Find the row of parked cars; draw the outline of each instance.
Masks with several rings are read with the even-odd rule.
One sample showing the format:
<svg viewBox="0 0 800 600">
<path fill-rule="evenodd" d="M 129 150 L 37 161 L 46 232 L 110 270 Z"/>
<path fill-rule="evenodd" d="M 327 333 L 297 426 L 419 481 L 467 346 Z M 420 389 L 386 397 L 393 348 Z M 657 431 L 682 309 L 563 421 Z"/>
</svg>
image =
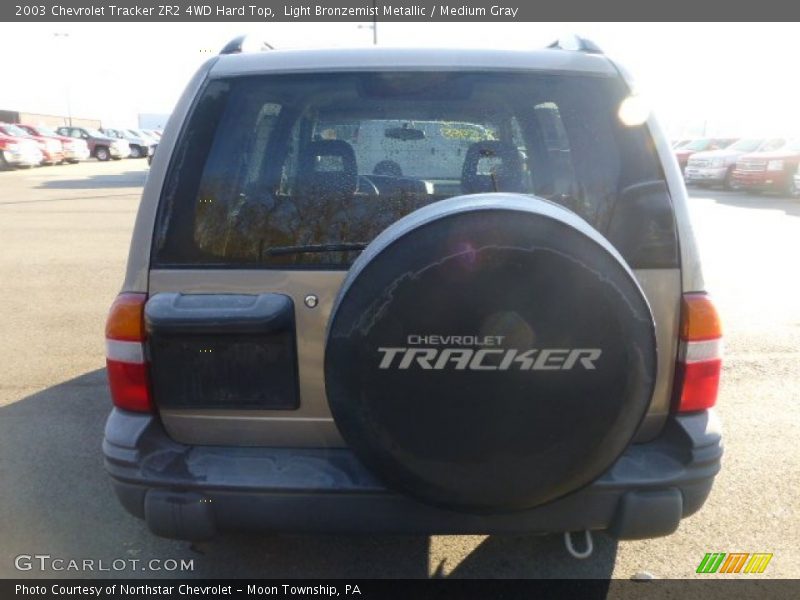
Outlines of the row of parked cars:
<svg viewBox="0 0 800 600">
<path fill-rule="evenodd" d="M 706 185 L 718 185 L 730 190 L 742 190 L 754 192 L 774 192 L 789 196 L 800 196 L 800 173 L 797 168 L 800 163 L 800 139 L 765 138 L 701 138 L 677 141 L 672 146 L 687 184 Z"/>
<path fill-rule="evenodd" d="M 48 127 L 23 124 L 0 123 L 0 168 L 30 167 L 45 164 L 75 163 L 92 157 L 101 161 L 116 160 L 124 158 L 140 158 L 151 157 L 161 137 L 161 131 L 147 129 L 107 128 L 95 129 L 86 127 L 64 126 L 54 130 Z"/>
</svg>

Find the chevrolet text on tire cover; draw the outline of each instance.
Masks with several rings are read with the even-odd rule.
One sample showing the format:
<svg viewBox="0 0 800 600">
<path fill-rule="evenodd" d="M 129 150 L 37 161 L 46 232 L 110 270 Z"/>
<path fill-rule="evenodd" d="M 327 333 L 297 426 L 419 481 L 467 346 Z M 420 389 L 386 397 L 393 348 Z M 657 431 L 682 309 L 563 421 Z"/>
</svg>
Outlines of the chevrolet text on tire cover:
<svg viewBox="0 0 800 600">
<path fill-rule="evenodd" d="M 720 465 L 723 444 L 714 408 L 721 369 L 721 325 L 706 290 L 688 215 L 684 184 L 672 151 L 623 70 L 586 39 L 530 51 L 389 49 L 242 52 L 239 38 L 200 68 L 175 108 L 152 161 L 135 226 L 125 281 L 106 322 L 107 366 L 112 402 L 103 443 L 105 465 L 122 505 L 158 535 L 189 540 L 207 539 L 224 530 L 449 534 L 560 533 L 574 556 L 570 532 L 606 531 L 621 540 L 669 535 L 706 501 Z"/>
</svg>

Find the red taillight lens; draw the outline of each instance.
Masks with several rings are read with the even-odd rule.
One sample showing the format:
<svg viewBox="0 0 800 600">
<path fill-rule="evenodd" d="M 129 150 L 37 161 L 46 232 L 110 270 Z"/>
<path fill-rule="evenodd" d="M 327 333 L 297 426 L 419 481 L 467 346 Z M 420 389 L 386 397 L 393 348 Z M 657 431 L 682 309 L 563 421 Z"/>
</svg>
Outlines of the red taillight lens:
<svg viewBox="0 0 800 600">
<path fill-rule="evenodd" d="M 142 412 L 153 411 L 149 389 L 149 380 L 146 364 L 140 364 L 128 363 L 107 359 L 107 370 L 112 398 L 115 406 L 127 410 Z"/>
<path fill-rule="evenodd" d="M 150 389 L 148 369 L 144 354 L 145 331 L 144 326 L 144 306 L 147 298 L 146 294 L 132 293 L 123 293 L 118 296 L 111 308 L 106 325 L 106 347 L 107 371 L 112 399 L 115 405 L 122 409 L 141 412 L 153 412 L 153 404 Z"/>
<path fill-rule="evenodd" d="M 688 412 L 704 410 L 712 407 L 716 402 L 721 371 L 722 345 L 722 332 L 720 320 L 716 310 L 709 297 L 704 294 L 693 293 L 683 295 L 680 334 L 680 345 L 676 377 L 677 411 Z"/>
</svg>

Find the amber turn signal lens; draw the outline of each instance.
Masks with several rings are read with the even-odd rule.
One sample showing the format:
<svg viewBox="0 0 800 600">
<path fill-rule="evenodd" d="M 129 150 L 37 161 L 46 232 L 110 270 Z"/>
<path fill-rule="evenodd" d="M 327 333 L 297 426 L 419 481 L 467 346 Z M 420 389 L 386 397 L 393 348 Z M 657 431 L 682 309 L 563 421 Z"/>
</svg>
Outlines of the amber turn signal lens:
<svg viewBox="0 0 800 600">
<path fill-rule="evenodd" d="M 106 339 L 129 341 L 141 341 L 145 340 L 144 321 L 144 306 L 148 295 L 141 293 L 123 293 L 118 295 L 111 307 L 106 323 L 105 334 Z"/>
<path fill-rule="evenodd" d="M 684 294 L 682 301 L 681 329 L 680 336 L 685 341 L 699 341 L 715 339 L 722 337 L 722 328 L 719 316 L 710 298 L 706 294 L 694 293 L 692 294 Z"/>
</svg>

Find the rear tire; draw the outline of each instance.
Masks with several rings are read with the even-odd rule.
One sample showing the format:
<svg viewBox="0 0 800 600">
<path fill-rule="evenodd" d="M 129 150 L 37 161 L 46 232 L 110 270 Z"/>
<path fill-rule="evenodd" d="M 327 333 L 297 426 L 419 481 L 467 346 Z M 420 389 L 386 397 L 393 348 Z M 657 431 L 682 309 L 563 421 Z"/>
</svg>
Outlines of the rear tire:
<svg viewBox="0 0 800 600">
<path fill-rule="evenodd" d="M 95 157 L 100 161 L 104 162 L 110 160 L 110 153 L 108 148 L 104 146 L 98 146 L 95 150 Z"/>
<path fill-rule="evenodd" d="M 723 188 L 728 191 L 736 191 L 737 187 L 733 178 L 733 168 L 729 168 L 727 172 L 723 181 Z"/>
<path fill-rule="evenodd" d="M 142 154 L 142 150 L 140 146 L 133 145 L 131 148 L 130 154 L 130 158 L 141 158 Z"/>
</svg>

